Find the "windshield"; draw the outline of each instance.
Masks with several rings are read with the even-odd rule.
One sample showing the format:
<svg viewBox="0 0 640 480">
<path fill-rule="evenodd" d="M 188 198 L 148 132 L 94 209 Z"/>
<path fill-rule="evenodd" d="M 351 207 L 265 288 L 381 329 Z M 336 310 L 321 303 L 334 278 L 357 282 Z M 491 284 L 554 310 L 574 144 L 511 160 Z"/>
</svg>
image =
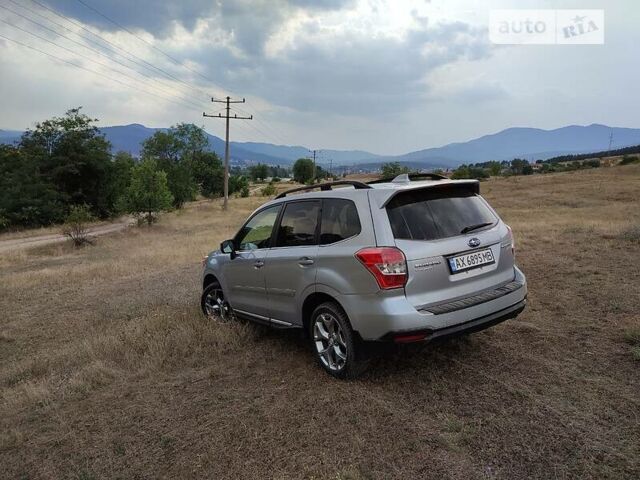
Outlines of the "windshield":
<svg viewBox="0 0 640 480">
<path fill-rule="evenodd" d="M 495 223 L 497 219 L 478 194 L 466 190 L 450 189 L 443 191 L 439 189 L 422 189 L 399 193 L 388 204 L 387 211 L 395 239 L 432 240 L 456 236 L 468 231 L 478 230 Z"/>
</svg>

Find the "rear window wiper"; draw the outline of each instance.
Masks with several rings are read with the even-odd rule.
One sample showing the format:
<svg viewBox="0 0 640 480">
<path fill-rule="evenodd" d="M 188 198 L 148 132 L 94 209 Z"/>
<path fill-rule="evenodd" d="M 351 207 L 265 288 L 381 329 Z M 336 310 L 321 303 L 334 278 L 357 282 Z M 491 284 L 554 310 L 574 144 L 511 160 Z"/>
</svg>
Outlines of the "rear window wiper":
<svg viewBox="0 0 640 480">
<path fill-rule="evenodd" d="M 484 222 L 482 223 L 476 224 L 464 227 L 461 231 L 460 233 L 463 234 L 479 229 L 483 227 L 488 226 L 493 224 L 493 222 Z"/>
</svg>

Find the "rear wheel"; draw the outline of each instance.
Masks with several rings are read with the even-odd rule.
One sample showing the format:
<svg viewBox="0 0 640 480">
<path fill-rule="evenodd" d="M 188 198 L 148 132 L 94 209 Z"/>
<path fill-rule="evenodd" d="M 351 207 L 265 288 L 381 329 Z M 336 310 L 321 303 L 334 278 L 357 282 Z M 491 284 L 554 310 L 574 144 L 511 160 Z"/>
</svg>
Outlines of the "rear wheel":
<svg viewBox="0 0 640 480">
<path fill-rule="evenodd" d="M 339 306 L 332 302 L 327 302 L 318 306 L 311 315 L 310 334 L 313 351 L 317 361 L 322 368 L 334 377 L 341 378 L 354 378 L 363 373 L 368 364 L 362 356 L 363 350 L 359 348 L 358 341 L 351 327 L 347 316 Z"/>
<path fill-rule="evenodd" d="M 231 319 L 232 314 L 231 307 L 225 299 L 224 293 L 221 287 L 218 283 L 213 283 L 204 288 L 201 298 L 201 307 L 204 314 L 208 318 L 225 321 Z"/>
</svg>

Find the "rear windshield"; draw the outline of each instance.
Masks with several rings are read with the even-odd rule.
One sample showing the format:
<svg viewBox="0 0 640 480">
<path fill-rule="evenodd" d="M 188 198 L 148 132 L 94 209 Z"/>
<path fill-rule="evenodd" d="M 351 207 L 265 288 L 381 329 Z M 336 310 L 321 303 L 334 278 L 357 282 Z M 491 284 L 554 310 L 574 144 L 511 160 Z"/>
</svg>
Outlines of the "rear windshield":
<svg viewBox="0 0 640 480">
<path fill-rule="evenodd" d="M 484 224 L 492 225 L 498 220 L 478 195 L 467 190 L 459 189 L 451 189 L 443 190 L 432 188 L 430 189 L 412 190 L 398 194 L 387 204 L 387 211 L 395 239 L 432 240 L 460 235 L 466 229 Z"/>
</svg>

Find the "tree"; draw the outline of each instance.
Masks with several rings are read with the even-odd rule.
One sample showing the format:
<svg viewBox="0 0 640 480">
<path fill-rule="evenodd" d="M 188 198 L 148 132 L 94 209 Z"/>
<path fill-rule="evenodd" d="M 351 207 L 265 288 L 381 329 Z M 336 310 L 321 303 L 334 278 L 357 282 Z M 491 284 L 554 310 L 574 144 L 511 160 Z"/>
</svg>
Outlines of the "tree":
<svg viewBox="0 0 640 480">
<path fill-rule="evenodd" d="M 19 146 L 22 153 L 29 161 L 33 161 L 42 180 L 50 185 L 59 194 L 61 203 L 73 205 L 88 205 L 94 214 L 103 218 L 112 214 L 116 201 L 109 196 L 109 177 L 112 166 L 109 143 L 94 124 L 97 120 L 89 117 L 81 112 L 81 106 L 67 111 L 63 117 L 56 117 L 37 124 L 35 130 L 29 130 L 23 134 Z"/>
<path fill-rule="evenodd" d="M 268 166 L 259 162 L 258 164 L 253 166 L 249 167 L 249 171 L 251 178 L 255 181 L 264 181 L 269 175 L 270 171 Z"/>
<path fill-rule="evenodd" d="M 19 225 L 31 227 L 42 226 L 60 222 L 64 219 L 65 211 L 65 205 L 61 193 L 57 191 L 55 185 L 42 173 L 38 159 L 13 146 L 0 145 L 0 214 L 3 218 L 3 228 Z"/>
<path fill-rule="evenodd" d="M 143 142 L 142 157 L 156 160 L 158 167 L 166 173 L 168 186 L 173 196 L 173 203 L 176 208 L 181 208 L 185 202 L 195 199 L 199 189 L 205 196 L 213 196 L 217 190 L 215 179 L 208 179 L 207 175 L 212 174 L 218 176 L 211 169 L 215 169 L 215 157 L 206 156 L 210 153 L 206 151 L 209 145 L 208 138 L 203 129 L 192 124 L 181 123 L 173 126 L 166 131 L 156 131 L 154 135 Z M 204 170 L 197 169 L 204 166 Z M 198 181 L 196 175 L 200 176 Z"/>
<path fill-rule="evenodd" d="M 471 165 L 462 164 L 454 171 L 451 177 L 453 179 L 485 179 L 489 176 L 487 172 L 484 168 L 478 167 Z"/>
<path fill-rule="evenodd" d="M 296 182 L 303 183 L 307 183 L 311 181 L 314 177 L 314 164 L 312 160 L 307 158 L 301 158 L 296 161 L 293 166 L 293 177 Z"/>
<path fill-rule="evenodd" d="M 113 213 L 121 213 L 121 199 L 126 193 L 130 183 L 131 177 L 131 173 L 136 163 L 134 157 L 129 153 L 120 151 L 114 156 L 108 178 L 108 203 L 113 204 Z"/>
<path fill-rule="evenodd" d="M 147 158 L 133 168 L 132 173 L 131 181 L 124 200 L 127 211 L 131 213 L 151 225 L 155 220 L 158 212 L 170 209 L 173 201 L 172 195 L 168 187 L 166 173 L 158 169 L 156 161 Z"/>
<path fill-rule="evenodd" d="M 316 180 L 320 180 L 329 178 L 330 176 L 328 171 L 323 168 L 319 165 L 316 165 L 316 174 L 315 176 Z"/>
<path fill-rule="evenodd" d="M 511 161 L 510 166 L 511 170 L 514 175 L 522 175 L 524 167 L 530 164 L 525 160 L 516 158 Z"/>
<path fill-rule="evenodd" d="M 489 175 L 492 176 L 499 176 L 502 170 L 502 166 L 500 162 L 496 161 L 489 161 L 487 165 Z"/>
<path fill-rule="evenodd" d="M 383 178 L 393 178 L 401 174 L 409 172 L 409 167 L 403 166 L 398 162 L 391 162 L 389 163 L 384 163 L 381 167 L 381 173 Z"/>
<path fill-rule="evenodd" d="M 458 166 L 453 172 L 451 176 L 452 179 L 466 179 L 470 178 L 469 168 L 470 167 L 465 164 L 461 164 L 463 165 Z"/>
<path fill-rule="evenodd" d="M 197 155 L 201 154 L 207 150 L 209 146 L 209 141 L 206 133 L 202 128 L 193 124 L 181 123 L 172 127 L 169 131 L 171 135 L 173 135 L 175 144 L 180 154 L 181 160 L 186 161 L 192 161 Z"/>
<path fill-rule="evenodd" d="M 221 196 L 223 192 L 224 172 L 223 166 L 221 160 L 215 152 L 200 152 L 195 154 L 190 162 L 193 178 L 201 194 L 208 198 L 212 198 Z"/>
<path fill-rule="evenodd" d="M 270 171 L 270 176 L 275 177 L 283 178 L 284 177 L 288 177 L 289 175 L 289 171 L 285 168 L 278 165 L 277 166 L 273 166 L 269 167 Z"/>
</svg>

